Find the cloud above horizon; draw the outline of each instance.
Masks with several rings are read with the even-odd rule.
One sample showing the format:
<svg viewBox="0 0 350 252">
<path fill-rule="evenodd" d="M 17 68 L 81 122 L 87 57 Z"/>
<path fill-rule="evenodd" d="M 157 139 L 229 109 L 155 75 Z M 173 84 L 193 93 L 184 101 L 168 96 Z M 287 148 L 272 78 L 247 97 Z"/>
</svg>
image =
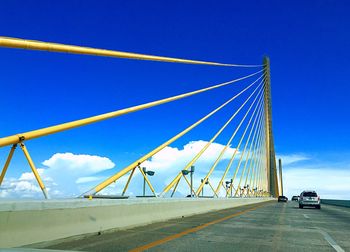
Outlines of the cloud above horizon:
<svg viewBox="0 0 350 252">
<path fill-rule="evenodd" d="M 94 155 L 80 154 L 75 154 L 66 152 L 68 153 L 57 153 L 41 163 L 46 167 L 38 168 L 37 170 L 45 185 L 50 196 L 54 198 L 57 197 L 74 197 L 79 195 L 81 191 L 79 187 L 79 184 L 87 182 L 96 181 L 95 177 L 89 176 L 100 172 L 114 168 L 115 164 L 108 158 Z M 19 178 L 13 178 L 5 179 L 2 186 L 3 187 L 0 191 L 0 197 L 13 198 L 33 198 L 42 197 L 42 192 L 32 172 L 26 172 L 21 174 Z"/>
<path fill-rule="evenodd" d="M 37 170 L 44 181 L 51 198 L 75 197 L 86 191 L 108 177 L 115 165 L 109 158 L 96 155 L 80 154 L 68 153 L 57 153 L 41 163 L 44 165 Z M 311 156 L 303 154 L 278 155 L 283 161 L 283 169 L 284 191 L 286 196 L 298 195 L 302 190 L 311 189 L 318 191 L 322 198 L 350 199 L 347 194 L 350 190 L 350 169 L 344 169 L 336 164 L 327 165 L 319 161 L 315 161 Z M 199 140 L 189 142 L 181 148 L 172 147 L 168 146 L 141 165 L 147 169 L 155 171 L 155 175 L 149 178 L 157 193 L 161 192 L 199 151 L 209 142 Z M 42 198 L 42 193 L 35 179 L 34 175 L 30 172 L 24 172 L 17 178 L 5 178 L 0 193 L 0 198 Z M 198 188 L 201 178 L 204 178 L 217 157 L 225 146 L 214 142 L 195 163 L 194 188 Z M 214 187 L 218 185 L 224 169 L 236 149 L 229 147 L 209 180 Z M 142 191 L 143 179 L 139 171 L 136 171 L 128 189 L 128 195 L 140 195 Z M 127 180 L 127 175 L 103 190 L 100 194 L 120 194 Z M 179 185 L 177 197 L 189 194 L 189 188 L 183 179 Z M 234 168 L 234 164 L 225 180 L 231 179 Z M 206 186 L 204 190 L 206 194 L 212 194 L 210 187 Z M 148 187 L 147 194 L 151 194 Z M 239 181 L 239 175 L 235 183 Z"/>
</svg>

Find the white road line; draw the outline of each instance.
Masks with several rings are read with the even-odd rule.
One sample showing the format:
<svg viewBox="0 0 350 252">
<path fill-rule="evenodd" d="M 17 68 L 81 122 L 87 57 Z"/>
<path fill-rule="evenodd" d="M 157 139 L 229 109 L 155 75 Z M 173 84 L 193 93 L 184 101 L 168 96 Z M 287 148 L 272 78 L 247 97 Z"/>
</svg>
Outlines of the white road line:
<svg viewBox="0 0 350 252">
<path fill-rule="evenodd" d="M 304 217 L 308 219 L 310 218 L 307 214 L 303 214 Z"/>
<path fill-rule="evenodd" d="M 319 230 L 320 232 L 324 237 L 327 242 L 338 252 L 345 252 L 335 241 L 328 233 L 322 230 Z"/>
</svg>

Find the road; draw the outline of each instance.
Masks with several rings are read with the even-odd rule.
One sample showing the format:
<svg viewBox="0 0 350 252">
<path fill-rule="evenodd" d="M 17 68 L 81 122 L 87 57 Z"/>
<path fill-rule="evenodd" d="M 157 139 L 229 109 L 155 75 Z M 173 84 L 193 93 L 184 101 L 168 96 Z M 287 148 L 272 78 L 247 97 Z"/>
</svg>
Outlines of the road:
<svg viewBox="0 0 350 252">
<path fill-rule="evenodd" d="M 76 250 L 81 251 L 140 251 L 144 250 L 151 251 L 350 251 L 350 208 L 323 205 L 321 210 L 310 208 L 299 209 L 296 202 L 281 203 L 271 202 L 224 210 L 153 224 L 122 231 L 110 232 L 75 240 L 69 240 L 45 247 L 52 249 Z"/>
</svg>

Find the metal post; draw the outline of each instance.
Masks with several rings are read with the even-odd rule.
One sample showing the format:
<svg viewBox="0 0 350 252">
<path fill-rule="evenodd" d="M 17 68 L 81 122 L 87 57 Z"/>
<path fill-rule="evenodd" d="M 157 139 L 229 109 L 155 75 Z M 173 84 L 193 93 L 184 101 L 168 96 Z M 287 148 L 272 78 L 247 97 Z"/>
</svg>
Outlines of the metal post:
<svg viewBox="0 0 350 252">
<path fill-rule="evenodd" d="M 204 195 L 204 185 L 202 188 L 202 198 Z M 204 179 L 201 179 L 201 183 L 203 183 Z"/>
<path fill-rule="evenodd" d="M 145 196 L 146 184 L 146 175 L 147 177 L 146 169 L 144 166 L 142 169 L 145 175 L 144 177 L 143 186 L 143 196 Z"/>
<path fill-rule="evenodd" d="M 191 194 L 190 192 L 191 197 L 195 196 L 193 194 L 193 180 L 194 166 L 191 166 L 190 178 L 191 180 L 190 185 L 191 183 Z"/>
<path fill-rule="evenodd" d="M 266 142 L 267 157 L 266 164 L 267 165 L 268 189 L 269 193 L 274 197 L 278 197 L 278 187 L 277 174 L 275 154 L 274 145 L 274 141 L 272 131 L 272 120 L 271 97 L 271 92 L 270 69 L 270 62 L 268 57 L 264 57 L 263 64 L 264 64 L 265 86 L 264 92 L 265 118 Z"/>
<path fill-rule="evenodd" d="M 281 188 L 280 192 L 280 195 L 283 196 L 283 186 L 282 171 L 282 161 L 283 160 L 279 159 L 279 169 L 280 185 L 280 190 Z"/>
</svg>

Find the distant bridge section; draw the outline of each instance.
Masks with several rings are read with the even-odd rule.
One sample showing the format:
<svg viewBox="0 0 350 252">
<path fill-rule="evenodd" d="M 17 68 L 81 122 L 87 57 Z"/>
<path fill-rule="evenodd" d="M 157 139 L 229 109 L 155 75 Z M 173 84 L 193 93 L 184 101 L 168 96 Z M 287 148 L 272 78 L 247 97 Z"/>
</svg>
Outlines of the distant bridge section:
<svg viewBox="0 0 350 252">
<path fill-rule="evenodd" d="M 350 207 L 350 200 L 343 200 L 327 199 L 321 199 L 321 204 L 325 204 L 337 206 L 348 207 Z"/>
</svg>

